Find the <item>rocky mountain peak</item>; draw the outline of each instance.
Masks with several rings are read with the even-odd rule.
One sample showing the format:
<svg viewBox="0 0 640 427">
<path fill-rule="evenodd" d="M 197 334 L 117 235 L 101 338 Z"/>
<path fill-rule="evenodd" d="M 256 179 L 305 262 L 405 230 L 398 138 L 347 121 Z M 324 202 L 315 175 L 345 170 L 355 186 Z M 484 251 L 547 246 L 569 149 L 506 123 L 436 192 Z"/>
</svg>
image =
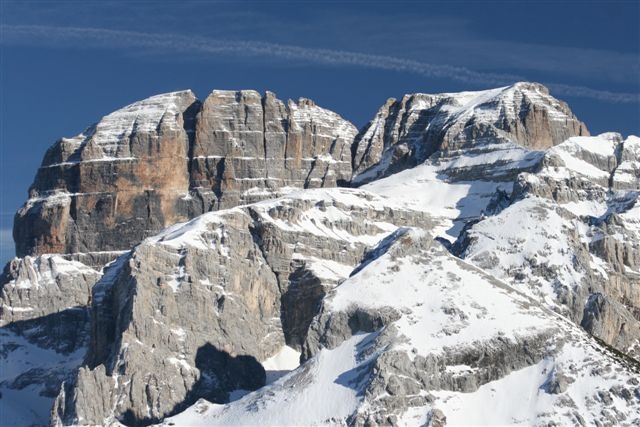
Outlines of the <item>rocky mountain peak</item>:
<svg viewBox="0 0 640 427">
<path fill-rule="evenodd" d="M 263 96 L 252 90 L 231 91 L 215 90 L 201 103 L 189 90 L 154 96 L 127 106 L 110 114 L 79 136 L 61 139 L 48 150 L 29 193 L 29 199 L 16 215 L 14 235 L 18 255 L 49 253 L 69 254 L 97 267 L 149 235 L 173 223 L 184 221 L 205 212 L 275 196 L 281 189 L 332 186 L 349 180 L 351 173 L 350 147 L 357 130 L 341 117 L 306 100 L 286 105 L 270 92 Z"/>
<path fill-rule="evenodd" d="M 80 136 L 59 141 L 48 151 L 25 206 L 17 213 L 15 235 L 21 252 L 37 254 L 11 260 L 0 276 L 0 375 L 0 412 L 21 424 L 137 426 L 144 425 L 437 425 L 496 424 L 638 425 L 640 421 L 640 203 L 640 138 L 612 133 L 591 137 L 565 104 L 551 97 L 541 84 L 520 83 L 506 88 L 454 94 L 412 94 L 387 101 L 370 124 L 358 133 L 353 124 L 305 99 L 284 102 L 270 92 L 213 90 L 202 102 L 187 91 L 153 97 L 112 113 Z"/>
<path fill-rule="evenodd" d="M 399 101 L 391 99 L 384 104 L 370 123 L 362 129 L 356 140 L 354 150 L 354 182 L 363 183 L 419 164 L 437 151 L 445 155 L 458 150 L 475 149 L 486 143 L 509 142 L 531 149 L 544 149 L 559 143 L 571 136 L 590 135 L 585 125 L 576 118 L 565 103 L 552 97 L 545 86 L 535 83 L 517 83 L 511 86 L 484 91 L 432 94 L 419 93 L 406 95 Z"/>
<path fill-rule="evenodd" d="M 554 145 L 571 136 L 588 134 L 585 126 L 575 118 L 566 105 L 552 97 L 544 86 L 533 83 L 518 83 L 508 87 L 476 92 L 405 95 L 400 101 L 389 99 L 369 124 L 358 133 L 351 123 L 305 98 L 284 103 L 271 92 L 215 90 L 202 102 L 189 90 L 157 95 L 119 109 L 73 138 L 62 138 L 48 150 L 29 192 L 29 199 L 16 215 L 14 230 L 17 254 L 64 253 L 97 267 L 135 244 L 141 239 L 175 222 L 183 221 L 208 211 L 231 207 L 286 193 L 289 189 L 357 185 L 417 165 L 435 154 L 438 159 L 459 155 L 465 150 L 496 151 L 496 145 L 507 142 L 526 148 L 540 149 Z"/>
</svg>

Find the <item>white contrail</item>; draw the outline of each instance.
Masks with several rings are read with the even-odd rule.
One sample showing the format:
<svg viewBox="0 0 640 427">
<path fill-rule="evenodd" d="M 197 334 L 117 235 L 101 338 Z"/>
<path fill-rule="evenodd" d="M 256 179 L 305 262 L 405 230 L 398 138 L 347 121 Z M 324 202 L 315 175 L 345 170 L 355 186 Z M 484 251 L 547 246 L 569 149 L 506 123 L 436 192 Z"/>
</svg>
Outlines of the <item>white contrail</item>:
<svg viewBox="0 0 640 427">
<path fill-rule="evenodd" d="M 1 43 L 8 45 L 37 45 L 115 48 L 121 47 L 136 48 L 176 52 L 189 52 L 209 54 L 218 53 L 255 57 L 262 56 L 305 61 L 336 66 L 343 65 L 377 69 L 391 70 L 479 85 L 506 85 L 527 79 L 521 76 L 508 74 L 477 72 L 466 68 L 447 65 L 439 65 L 395 57 L 369 54 L 338 50 L 310 48 L 255 41 L 240 41 L 216 39 L 172 34 L 163 34 L 79 27 L 62 27 L 27 25 L 3 25 L 1 29 Z M 640 103 L 640 93 L 619 93 L 579 86 L 555 83 L 545 83 L 555 94 L 587 98 L 616 103 Z"/>
</svg>

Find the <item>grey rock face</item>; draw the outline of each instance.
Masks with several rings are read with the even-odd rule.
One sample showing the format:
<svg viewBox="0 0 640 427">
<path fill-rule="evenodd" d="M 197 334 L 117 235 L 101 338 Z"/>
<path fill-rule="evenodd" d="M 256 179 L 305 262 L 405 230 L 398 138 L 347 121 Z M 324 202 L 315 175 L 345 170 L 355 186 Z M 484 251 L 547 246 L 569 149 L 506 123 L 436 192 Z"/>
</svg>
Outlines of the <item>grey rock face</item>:
<svg viewBox="0 0 640 427">
<path fill-rule="evenodd" d="M 95 286 L 92 310 L 92 338 L 87 357 L 87 367 L 77 375 L 75 388 L 66 391 L 66 396 L 73 396 L 71 416 L 68 409 L 63 410 L 65 423 L 78 421 L 97 423 L 115 415 L 128 424 L 147 423 L 179 410 L 196 401 L 190 394 L 221 402 L 227 400 L 229 392 L 238 388 L 256 388 L 264 384 L 264 371 L 256 359 L 282 345 L 276 279 L 256 247 L 248 227 L 249 218 L 244 213 L 227 218 L 222 228 L 211 227 L 202 238 L 223 249 L 225 238 L 237 245 L 239 252 L 226 256 L 224 252 L 191 247 L 181 249 L 163 245 L 140 245 L 130 257 L 121 259 L 121 266 L 112 283 L 102 282 Z M 258 376 L 252 375 L 256 382 L 249 384 L 242 379 L 247 368 L 250 372 L 262 370 L 262 384 Z M 98 407 L 92 402 L 99 393 L 107 404 Z"/>
<path fill-rule="evenodd" d="M 35 319 L 57 313 L 70 307 L 85 307 L 89 301 L 92 285 L 102 276 L 99 272 L 78 262 L 68 261 L 58 256 L 52 255 L 45 255 L 36 257 L 15 258 L 6 265 L 3 273 L 0 277 L 0 327 L 11 323 Z"/>
<path fill-rule="evenodd" d="M 40 347 L 50 349 L 67 354 L 77 351 L 88 344 L 88 315 L 87 306 L 93 284 L 101 277 L 100 273 L 78 262 L 67 261 L 58 256 L 43 255 L 35 258 L 27 257 L 21 259 L 17 258 L 8 263 L 0 279 L 0 326 L 8 328 L 14 332 L 23 336 Z"/>
<path fill-rule="evenodd" d="M 358 190 L 335 190 L 257 204 L 202 216 L 183 226 L 171 228 L 137 247 L 129 256 L 122 256 L 93 289 L 91 316 L 91 341 L 85 366 L 59 397 L 56 408 L 57 420 L 63 423 L 101 423 L 106 419 L 118 419 L 128 424 L 153 422 L 179 411 L 203 397 L 215 402 L 227 402 L 230 392 L 239 388 L 254 389 L 264 385 L 264 371 L 260 363 L 277 352 L 285 344 L 298 347 L 306 337 L 309 324 L 319 309 L 322 298 L 337 281 L 335 276 L 314 266 L 326 260 L 345 270 L 358 263 L 370 239 L 396 227 L 385 221 L 392 217 L 399 223 L 428 223 L 428 216 L 419 212 L 395 211 L 373 196 Z M 317 232 L 309 232 L 306 223 L 315 223 Z M 88 396 L 101 395 L 93 405 Z"/>
<path fill-rule="evenodd" d="M 621 142 L 616 151 L 617 165 L 613 173 L 611 187 L 622 190 L 629 189 L 637 189 L 640 185 L 640 167 L 636 159 L 640 158 L 640 138 L 631 136 Z"/>
<path fill-rule="evenodd" d="M 605 342 L 622 351 L 638 358 L 638 349 L 632 348 L 633 344 L 637 345 L 638 337 L 638 327 L 640 323 L 633 315 L 629 308 L 614 299 L 606 297 L 599 292 L 590 296 L 584 308 L 584 314 L 580 325 L 589 333 L 601 339 Z"/>
<path fill-rule="evenodd" d="M 304 188 L 333 187 L 339 182 L 348 181 L 351 174 L 351 143 L 357 131 L 355 127 L 332 112 L 319 108 L 311 100 L 301 99 L 298 104 L 291 101 L 285 104 L 268 91 L 262 98 L 256 91 L 214 91 L 204 102 L 197 118 L 196 135 L 191 161 L 192 187 L 203 204 L 203 211 L 220 208 L 226 208 L 276 195 L 279 189 L 285 187 Z"/>
<path fill-rule="evenodd" d="M 360 133 L 355 141 L 353 164 L 354 182 L 363 183 L 419 164 L 438 151 L 447 157 L 460 150 L 475 149 L 484 144 L 493 144 L 510 142 L 535 150 L 547 148 L 559 143 L 572 136 L 589 135 L 585 125 L 573 115 L 566 104 L 551 97 L 544 86 L 532 83 L 519 83 L 509 87 L 481 92 L 465 92 L 457 94 L 441 94 L 437 95 L 419 94 L 407 95 L 399 101 L 391 99 L 381 108 L 376 116 Z"/>
<path fill-rule="evenodd" d="M 351 174 L 351 143 L 357 131 L 349 122 L 305 99 L 285 104 L 269 92 L 262 97 L 255 91 L 215 91 L 201 104 L 189 90 L 151 97 L 110 114 L 84 133 L 70 139 L 62 139 L 49 149 L 29 193 L 29 199 L 16 215 L 14 233 L 18 256 L 47 253 L 65 253 L 98 266 L 115 258 L 119 251 L 127 250 L 145 238 L 169 225 L 192 218 L 205 212 L 272 197 L 285 187 L 305 188 L 330 187 L 349 179 Z"/>
</svg>

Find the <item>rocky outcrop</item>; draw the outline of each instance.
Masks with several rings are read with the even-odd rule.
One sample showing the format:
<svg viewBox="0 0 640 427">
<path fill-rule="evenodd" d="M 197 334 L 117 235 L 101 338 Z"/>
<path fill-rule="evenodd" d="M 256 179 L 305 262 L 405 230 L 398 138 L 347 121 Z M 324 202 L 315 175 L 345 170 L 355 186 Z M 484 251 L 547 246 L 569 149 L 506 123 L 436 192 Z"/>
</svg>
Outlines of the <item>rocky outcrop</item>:
<svg viewBox="0 0 640 427">
<path fill-rule="evenodd" d="M 272 197 L 285 188 L 310 188 L 332 186 L 349 179 L 351 174 L 351 143 L 357 131 L 349 122 L 305 99 L 285 104 L 269 92 L 262 96 L 254 91 L 215 91 L 201 104 L 190 90 L 155 96 L 128 106 L 104 117 L 100 122 L 74 138 L 62 139 L 49 149 L 29 191 L 29 199 L 16 215 L 14 229 L 17 256 L 47 253 L 75 254 L 74 258 L 99 266 L 161 229 L 209 211 Z"/>
<path fill-rule="evenodd" d="M 57 313 L 71 307 L 85 307 L 90 300 L 91 288 L 100 277 L 100 273 L 78 262 L 68 261 L 58 256 L 52 255 L 45 255 L 36 257 L 15 258 L 6 265 L 3 273 L 0 277 L 0 327 L 11 323 L 35 319 Z"/>
<path fill-rule="evenodd" d="M 611 185 L 613 188 L 622 190 L 629 189 L 637 189 L 640 185 L 640 167 L 636 159 L 640 158 L 640 138 L 634 136 L 630 136 L 620 144 L 616 152 L 617 162 L 616 168 L 613 172 Z"/>
<path fill-rule="evenodd" d="M 519 83 L 509 87 L 479 92 L 468 92 L 435 95 L 423 94 L 406 95 L 400 100 L 390 99 L 381 107 L 376 116 L 359 134 L 353 148 L 353 160 L 354 182 L 361 184 L 417 165 L 436 152 L 440 152 L 439 156 L 447 157 L 458 154 L 460 150 L 477 149 L 485 144 L 493 145 L 511 142 L 528 149 L 537 150 L 548 148 L 563 141 L 572 136 L 589 135 L 585 125 L 574 116 L 566 104 L 552 97 L 544 86 L 533 83 Z"/>
<path fill-rule="evenodd" d="M 254 242 L 248 227 L 250 219 L 245 213 L 225 217 L 224 225 L 212 223 L 202 231 L 207 246 L 174 247 L 162 244 L 142 244 L 129 256 L 119 259 L 119 266 L 94 288 L 92 308 L 92 332 L 86 367 L 78 372 L 73 389 L 70 383 L 56 406 L 65 423 L 80 422 L 98 424 L 115 415 L 129 425 L 147 424 L 182 409 L 196 400 L 191 397 L 205 397 L 212 401 L 226 401 L 228 393 L 238 388 L 256 389 L 264 384 L 264 369 L 251 385 L 241 379 L 253 371 L 262 369 L 256 358 L 262 359 L 283 345 L 280 325 L 277 282 Z M 231 242 L 239 249 L 232 253 L 227 242 Z"/>
<path fill-rule="evenodd" d="M 628 354 L 637 355 L 640 348 L 632 348 L 638 346 L 638 334 L 637 329 L 640 323 L 637 319 L 633 317 L 627 308 L 618 302 L 607 297 L 599 293 L 595 293 L 590 296 L 584 308 L 584 314 L 582 320 L 581 325 L 586 331 Z"/>
<path fill-rule="evenodd" d="M 290 101 L 286 104 L 276 98 L 273 93 L 268 92 L 262 97 L 256 91 L 214 91 L 204 102 L 197 118 L 196 131 L 191 163 L 192 188 L 202 204 L 202 211 L 229 207 L 274 196 L 280 189 L 288 187 L 301 188 L 334 187 L 339 182 L 348 182 L 351 172 L 350 146 L 356 133 L 355 127 L 332 112 L 318 108 L 311 100 L 301 99 L 298 104 Z"/>
<path fill-rule="evenodd" d="M 197 104 L 195 96 L 189 90 L 157 96 L 132 104 L 106 116 L 98 123 L 74 138 L 60 140 L 48 150 L 29 192 L 29 199 L 16 215 L 14 225 L 14 236 L 17 256 L 47 253 L 76 253 L 127 250 L 154 231 L 188 218 L 182 198 L 188 195 L 189 177 L 187 159 L 189 147 L 189 134 Z"/>
<path fill-rule="evenodd" d="M 418 164 L 437 152 L 438 159 L 447 158 L 461 150 L 481 150 L 484 145 L 511 143 L 533 149 L 546 148 L 571 136 L 589 134 L 583 124 L 576 119 L 565 104 L 551 97 L 542 85 L 520 83 L 510 87 L 488 91 L 433 95 L 419 94 L 405 96 L 401 101 L 389 101 L 381 109 L 374 120 L 357 135 L 356 127 L 336 114 L 317 106 L 308 99 L 283 103 L 271 91 L 261 95 L 254 91 L 213 91 L 202 103 L 189 91 L 158 95 L 133 104 L 104 117 L 100 122 L 74 138 L 62 139 L 49 149 L 29 193 L 29 199 L 16 215 L 14 234 L 18 256 L 51 253 L 75 254 L 74 259 L 100 266 L 162 228 L 212 210 L 223 209 L 276 196 L 293 188 L 329 187 L 350 183 L 359 184 Z M 473 179 L 475 175 L 460 171 L 460 179 Z"/>
<path fill-rule="evenodd" d="M 151 423 L 182 410 L 200 398 L 222 403 L 229 401 L 229 393 L 237 389 L 255 389 L 265 384 L 260 379 L 261 363 L 285 345 L 300 346 L 325 294 L 359 262 L 368 244 L 396 228 L 389 220 L 399 224 L 430 223 L 426 214 L 387 207 L 382 199 L 362 191 L 344 189 L 331 192 L 318 191 L 292 197 L 204 215 L 184 225 L 171 228 L 142 244 L 107 270 L 103 278 L 93 289 L 91 316 L 91 341 L 85 365 L 65 388 L 56 403 L 56 416 L 63 424 L 76 423 L 101 424 L 107 419 L 118 420 L 128 425 Z"/>
<path fill-rule="evenodd" d="M 547 300 L 552 307 L 572 319 L 598 338 L 622 352 L 637 358 L 640 345 L 640 294 L 638 287 L 640 276 L 640 229 L 638 199 L 640 180 L 630 179 L 627 171 L 633 171 L 640 162 L 640 157 L 633 157 L 635 136 L 625 140 L 618 134 L 609 133 L 593 137 L 575 137 L 546 151 L 534 173 L 520 173 L 508 198 L 510 206 L 492 217 L 488 217 L 468 227 L 458 240 L 458 252 L 461 256 L 542 300 Z M 624 185 L 616 184 L 618 173 L 623 177 Z"/>
<path fill-rule="evenodd" d="M 43 255 L 35 258 L 27 257 L 20 259 L 16 258 L 7 264 L 3 273 L 0 277 L 0 327 L 4 327 L 24 337 L 30 342 L 42 348 L 53 349 L 65 354 L 73 353 L 87 345 L 89 336 L 87 306 L 90 302 L 91 288 L 100 277 L 100 273 L 78 262 L 68 261 L 56 255 Z"/>
</svg>

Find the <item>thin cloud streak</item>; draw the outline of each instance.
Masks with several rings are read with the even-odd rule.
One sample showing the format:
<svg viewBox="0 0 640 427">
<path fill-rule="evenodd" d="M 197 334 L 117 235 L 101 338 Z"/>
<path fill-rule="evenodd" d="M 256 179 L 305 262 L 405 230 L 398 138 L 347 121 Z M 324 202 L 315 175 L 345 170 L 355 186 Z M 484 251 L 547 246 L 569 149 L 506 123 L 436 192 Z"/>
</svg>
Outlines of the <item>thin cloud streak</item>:
<svg viewBox="0 0 640 427">
<path fill-rule="evenodd" d="M 188 52 L 204 54 L 230 54 L 249 57 L 275 57 L 287 60 L 298 60 L 334 66 L 353 66 L 371 69 L 389 70 L 410 73 L 429 77 L 442 78 L 469 84 L 501 86 L 528 79 L 525 77 L 511 74 L 478 72 L 462 67 L 433 64 L 390 56 L 368 54 L 339 50 L 310 48 L 256 41 L 227 40 L 170 34 L 163 34 L 81 27 L 60 27 L 33 25 L 5 25 L 0 27 L 1 35 L 0 43 L 7 45 L 28 45 L 61 47 L 61 46 L 109 48 L 140 48 L 163 52 Z M 640 93 L 619 93 L 579 86 L 557 83 L 544 83 L 557 95 L 580 97 L 615 103 L 640 103 Z"/>
</svg>

